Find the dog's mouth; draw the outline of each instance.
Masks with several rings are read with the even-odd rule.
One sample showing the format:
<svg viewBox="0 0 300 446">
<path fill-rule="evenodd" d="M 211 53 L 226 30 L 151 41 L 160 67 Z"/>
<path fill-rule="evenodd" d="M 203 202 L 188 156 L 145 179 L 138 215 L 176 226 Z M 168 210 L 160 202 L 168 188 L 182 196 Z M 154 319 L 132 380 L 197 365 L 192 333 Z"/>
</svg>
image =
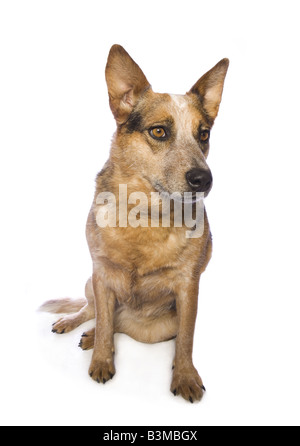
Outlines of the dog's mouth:
<svg viewBox="0 0 300 446">
<path fill-rule="evenodd" d="M 191 204 L 196 203 L 203 200 L 206 195 L 202 192 L 196 192 L 186 191 L 182 193 L 177 191 L 178 192 L 170 192 L 162 186 L 159 182 L 155 182 L 154 185 L 152 183 L 153 188 L 159 193 L 161 197 L 166 199 L 173 200 L 177 202 L 180 202 L 184 204 Z"/>
</svg>

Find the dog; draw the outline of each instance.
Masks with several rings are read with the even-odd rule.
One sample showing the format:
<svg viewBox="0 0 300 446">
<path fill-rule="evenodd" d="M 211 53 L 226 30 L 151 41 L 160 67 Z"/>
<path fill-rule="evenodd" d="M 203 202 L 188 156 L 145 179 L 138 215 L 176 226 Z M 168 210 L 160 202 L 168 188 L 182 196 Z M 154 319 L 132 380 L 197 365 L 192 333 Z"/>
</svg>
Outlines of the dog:
<svg viewBox="0 0 300 446">
<path fill-rule="evenodd" d="M 114 356 L 114 333 L 124 333 L 141 342 L 154 343 L 176 338 L 176 347 L 170 391 L 191 402 L 201 400 L 205 390 L 202 380 L 193 364 L 192 355 L 200 276 L 206 268 L 212 254 L 212 240 L 207 216 L 204 208 L 201 237 L 186 237 L 187 226 L 174 224 L 174 201 L 171 207 L 171 217 L 169 227 L 138 224 L 131 226 L 124 224 L 124 213 L 119 212 L 123 204 L 120 199 L 120 185 L 126 185 L 127 197 L 138 192 L 149 198 L 155 192 L 163 195 L 177 193 L 177 204 L 181 201 L 182 211 L 184 195 L 189 192 L 194 213 L 198 201 L 197 194 L 207 196 L 212 186 L 212 175 L 206 160 L 208 155 L 210 132 L 218 112 L 229 62 L 226 58 L 221 61 L 199 79 L 185 95 L 155 94 L 141 69 L 121 45 L 113 45 L 110 50 L 105 71 L 110 107 L 117 124 L 117 130 L 113 137 L 109 159 L 96 178 L 96 190 L 86 227 L 86 235 L 93 263 L 92 277 L 86 283 L 85 298 L 51 300 L 42 305 L 41 310 L 57 313 L 69 313 L 53 324 L 52 331 L 59 334 L 67 333 L 90 319 L 96 318 L 96 328 L 83 333 L 79 345 L 84 350 L 94 348 L 88 375 L 94 380 L 103 384 L 115 375 Z M 113 225 L 98 225 L 98 217 L 104 203 L 98 198 L 103 191 L 114 195 L 117 214 Z M 125 218 L 133 210 L 132 202 L 125 211 Z M 159 206 L 159 222 L 163 214 Z"/>
</svg>

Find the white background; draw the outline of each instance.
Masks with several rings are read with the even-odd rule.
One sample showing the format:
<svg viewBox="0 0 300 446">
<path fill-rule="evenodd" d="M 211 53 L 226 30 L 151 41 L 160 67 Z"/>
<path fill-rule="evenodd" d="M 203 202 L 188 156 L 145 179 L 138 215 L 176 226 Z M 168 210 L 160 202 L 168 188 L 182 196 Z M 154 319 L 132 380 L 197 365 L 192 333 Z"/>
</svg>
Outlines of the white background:
<svg viewBox="0 0 300 446">
<path fill-rule="evenodd" d="M 0 37 L 1 251 L 1 310 L 0 423 L 6 425 L 197 425 L 300 424 L 299 296 L 299 78 L 299 6 L 297 1 L 226 1 L 178 0 L 150 1 L 11 1 L 0 2 Z M 88 323 L 69 334 L 60 336 L 50 333 L 55 316 L 37 313 L 36 308 L 46 299 L 64 296 L 81 296 L 91 271 L 91 263 L 85 239 L 85 222 L 94 192 L 94 178 L 108 157 L 110 142 L 115 126 L 108 104 L 104 73 L 108 51 L 113 43 L 122 44 L 143 69 L 156 92 L 185 93 L 203 73 L 225 56 L 231 60 L 219 115 L 212 133 L 209 163 L 214 176 L 214 187 L 206 203 L 214 239 L 214 256 L 201 281 L 194 353 L 194 361 L 208 390 L 201 404 L 191 404 L 169 393 L 174 341 L 151 346 L 138 343 L 123 335 L 116 335 L 116 376 L 104 386 L 93 382 L 87 374 L 92 352 L 82 352 L 77 346 L 82 332 L 94 323 Z"/>
</svg>

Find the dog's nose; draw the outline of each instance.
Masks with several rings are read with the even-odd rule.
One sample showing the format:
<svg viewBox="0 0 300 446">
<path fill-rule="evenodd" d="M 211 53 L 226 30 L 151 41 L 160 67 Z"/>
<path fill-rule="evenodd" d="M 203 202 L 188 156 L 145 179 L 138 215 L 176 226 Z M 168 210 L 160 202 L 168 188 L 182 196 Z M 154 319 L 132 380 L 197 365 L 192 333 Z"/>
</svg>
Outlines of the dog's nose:
<svg viewBox="0 0 300 446">
<path fill-rule="evenodd" d="M 209 190 L 212 184 L 212 175 L 210 169 L 206 170 L 198 168 L 194 168 L 186 173 L 186 179 L 189 185 L 193 191 L 198 192 L 205 192 Z"/>
</svg>

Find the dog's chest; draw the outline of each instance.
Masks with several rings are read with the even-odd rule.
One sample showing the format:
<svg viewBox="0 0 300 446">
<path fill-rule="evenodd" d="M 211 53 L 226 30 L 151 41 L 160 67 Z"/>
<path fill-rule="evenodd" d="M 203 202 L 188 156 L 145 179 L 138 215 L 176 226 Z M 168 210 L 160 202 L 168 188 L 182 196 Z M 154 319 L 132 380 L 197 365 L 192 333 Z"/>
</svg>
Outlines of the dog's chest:
<svg viewBox="0 0 300 446">
<path fill-rule="evenodd" d="M 119 300 L 135 306 L 158 299 L 164 299 L 168 302 L 173 297 L 176 286 L 183 278 L 189 265 L 199 257 L 200 245 L 195 246 L 195 240 L 186 238 L 186 228 L 133 228 L 129 227 L 123 228 L 118 227 L 112 228 L 99 228 L 96 223 L 91 212 L 87 227 L 87 237 L 93 260 L 107 287 L 114 290 Z"/>
<path fill-rule="evenodd" d="M 101 254 L 100 261 L 102 265 L 103 277 L 109 287 L 115 291 L 119 300 L 135 306 L 158 299 L 170 299 L 175 283 L 179 279 L 184 253 L 187 247 L 187 240 L 184 232 L 171 230 L 156 231 L 152 229 L 148 231 L 134 229 L 134 238 L 129 228 L 109 228 L 109 231 L 102 230 L 99 242 L 101 249 L 97 251 Z"/>
<path fill-rule="evenodd" d="M 180 227 L 178 230 L 173 228 L 142 228 L 138 231 L 137 228 L 126 228 L 122 232 L 119 228 L 115 228 L 115 231 L 110 231 L 106 245 L 106 253 L 112 261 L 125 266 L 131 270 L 135 270 L 140 277 L 163 268 L 175 267 L 179 265 L 180 261 L 181 255 L 187 247 L 188 241 L 185 236 L 185 232 Z"/>
</svg>

